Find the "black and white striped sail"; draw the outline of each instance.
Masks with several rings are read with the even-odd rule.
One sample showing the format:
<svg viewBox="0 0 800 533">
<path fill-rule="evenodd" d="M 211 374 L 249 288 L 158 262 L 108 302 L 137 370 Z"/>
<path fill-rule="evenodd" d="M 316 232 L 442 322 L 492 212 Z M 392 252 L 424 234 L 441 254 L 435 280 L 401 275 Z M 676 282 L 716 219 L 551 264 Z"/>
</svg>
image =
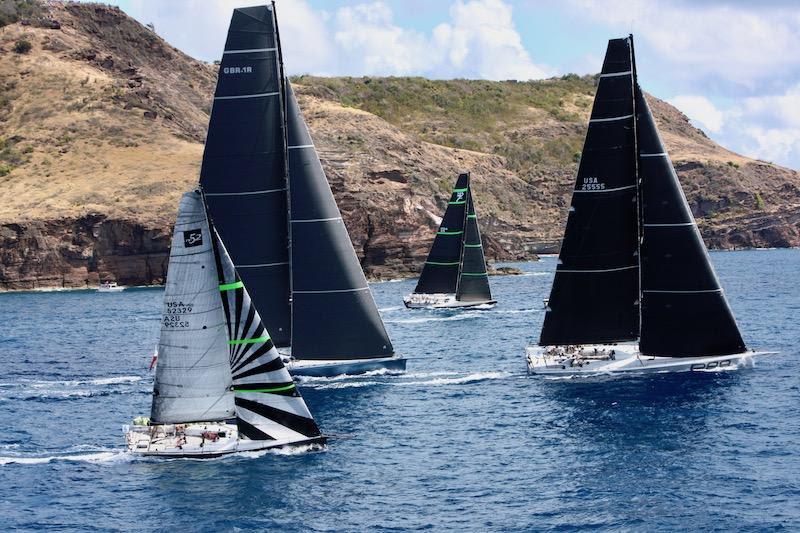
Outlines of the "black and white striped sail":
<svg viewBox="0 0 800 533">
<path fill-rule="evenodd" d="M 226 243 L 238 270 L 257 304 L 261 308 L 276 345 L 288 346 L 291 335 L 286 177 L 283 78 L 276 18 L 273 5 L 234 9 L 220 68 L 202 165 L 200 182 L 205 192 L 210 213 L 222 238 Z"/>
<path fill-rule="evenodd" d="M 642 211 L 641 274 L 641 334 L 639 345 L 642 354 L 658 356 L 702 356 L 725 355 L 744 352 L 746 348 L 732 313 L 709 258 L 706 248 L 684 195 L 673 166 L 661 140 L 648 104 L 637 85 L 636 104 Z"/>
<path fill-rule="evenodd" d="M 287 79 L 288 158 L 291 210 L 292 357 L 299 360 L 340 360 L 391 357 L 393 348 L 380 316 L 313 143 L 291 87 Z"/>
<path fill-rule="evenodd" d="M 467 193 L 467 209 L 462 252 L 460 277 L 456 294 L 456 299 L 460 301 L 488 301 L 492 300 L 489 284 L 477 215 L 474 206 L 471 187 L 469 187 Z"/>
<path fill-rule="evenodd" d="M 174 229 L 165 288 L 163 311 L 150 421 L 156 424 L 179 423 L 198 421 L 216 421 L 234 418 L 234 396 L 231 390 L 232 378 L 228 355 L 228 337 L 226 331 L 226 318 L 219 295 L 219 286 L 214 251 L 205 208 L 200 193 L 192 192 L 182 196 Z"/>
<path fill-rule="evenodd" d="M 240 438 L 276 441 L 281 443 L 310 441 L 320 437 L 320 431 L 277 351 L 257 311 L 222 242 L 213 230 L 219 283 L 218 290 L 224 311 L 237 424 Z"/>
<path fill-rule="evenodd" d="M 540 338 L 540 345 L 560 345 L 624 341 L 637 339 L 639 331 L 638 295 L 639 291 L 638 229 L 635 138 L 633 98 L 633 55 L 631 39 L 617 39 L 609 41 L 580 162 L 557 267 Z"/>
<path fill-rule="evenodd" d="M 467 201 L 469 189 L 469 173 L 463 173 L 458 176 L 442 220 L 437 231 L 430 251 L 421 273 L 414 293 L 421 294 L 453 294 L 457 291 L 461 269 L 461 264 L 467 209 Z"/>
</svg>

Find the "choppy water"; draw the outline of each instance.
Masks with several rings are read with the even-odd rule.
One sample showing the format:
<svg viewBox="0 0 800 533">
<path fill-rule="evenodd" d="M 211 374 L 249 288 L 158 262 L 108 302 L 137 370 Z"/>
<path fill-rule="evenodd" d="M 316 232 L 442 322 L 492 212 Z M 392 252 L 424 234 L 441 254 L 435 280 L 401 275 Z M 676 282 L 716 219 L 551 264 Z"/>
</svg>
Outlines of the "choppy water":
<svg viewBox="0 0 800 533">
<path fill-rule="evenodd" d="M 800 250 L 712 253 L 745 337 L 751 346 L 781 350 L 781 354 L 756 363 L 755 369 L 732 372 L 612 379 L 542 380 L 525 377 L 522 353 L 526 341 L 537 337 L 542 318 L 541 301 L 548 294 L 555 258 L 522 265 L 528 275 L 490 279 L 499 304 L 495 309 L 456 312 L 406 311 L 400 298 L 413 288 L 414 281 L 375 284 L 375 295 L 397 349 L 410 358 L 405 376 L 370 375 L 358 378 L 308 380 L 302 391 L 325 433 L 338 435 L 323 453 L 266 453 L 204 461 L 132 459 L 122 452 L 121 424 L 149 410 L 152 377 L 146 368 L 157 339 L 161 290 L 142 290 L 113 294 L 80 293 L 0 294 L 0 513 L 3 528 L 231 530 L 237 528 L 328 531 L 376 529 L 530 530 L 588 528 L 650 531 L 684 529 L 800 529 L 800 382 L 797 344 L 800 340 Z"/>
</svg>

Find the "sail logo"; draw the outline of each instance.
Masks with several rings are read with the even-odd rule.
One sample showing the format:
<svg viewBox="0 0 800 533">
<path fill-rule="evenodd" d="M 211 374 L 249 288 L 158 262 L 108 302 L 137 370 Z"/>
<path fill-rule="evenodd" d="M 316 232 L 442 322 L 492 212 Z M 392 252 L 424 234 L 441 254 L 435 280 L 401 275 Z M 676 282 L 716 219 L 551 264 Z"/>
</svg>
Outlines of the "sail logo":
<svg viewBox="0 0 800 533">
<path fill-rule="evenodd" d="M 464 192 L 460 191 L 456 193 L 456 199 L 455 201 L 459 202 L 463 201 L 465 194 Z"/>
<path fill-rule="evenodd" d="M 234 67 L 223 67 L 223 74 L 248 74 L 253 72 L 253 68 L 250 66 L 245 66 L 243 67 L 238 66 Z"/>
<path fill-rule="evenodd" d="M 201 229 L 194 229 L 192 230 L 184 231 L 184 247 L 187 248 L 192 247 L 199 246 L 203 244 L 202 233 Z"/>
<path fill-rule="evenodd" d="M 588 191 L 605 190 L 605 183 L 598 182 L 598 179 L 595 177 L 584 177 L 582 185 L 581 190 Z"/>
</svg>

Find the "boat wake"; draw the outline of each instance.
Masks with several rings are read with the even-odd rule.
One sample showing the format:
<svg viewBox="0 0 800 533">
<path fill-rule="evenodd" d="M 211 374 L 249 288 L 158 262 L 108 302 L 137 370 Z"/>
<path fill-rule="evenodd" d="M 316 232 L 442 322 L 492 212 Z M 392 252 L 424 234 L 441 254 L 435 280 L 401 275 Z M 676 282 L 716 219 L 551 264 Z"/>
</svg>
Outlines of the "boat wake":
<svg viewBox="0 0 800 533">
<path fill-rule="evenodd" d="M 136 392 L 144 392 L 137 387 L 130 387 L 145 379 L 139 376 L 116 376 L 100 378 L 65 380 L 33 380 L 23 379 L 13 382 L 0 382 L 0 391 L 6 393 L 0 396 L 0 401 L 12 399 L 18 399 L 35 401 L 42 400 L 60 400 Z"/>
<path fill-rule="evenodd" d="M 0 456 L 0 466 L 13 465 L 35 465 L 46 464 L 56 462 L 72 462 L 98 464 L 116 464 L 129 462 L 135 458 L 123 450 L 104 449 L 96 450 L 83 453 L 75 453 L 76 450 L 62 454 L 49 455 L 45 456 L 39 455 L 18 455 Z"/>
<path fill-rule="evenodd" d="M 431 322 L 440 322 L 464 320 L 483 316 L 483 313 L 473 311 L 444 316 L 437 316 L 421 317 L 398 319 L 388 319 L 383 322 L 398 324 L 415 324 Z"/>
<path fill-rule="evenodd" d="M 333 382 L 329 381 L 322 383 L 308 383 L 312 388 L 321 390 L 334 389 L 359 388 L 377 386 L 418 387 L 449 386 L 467 384 L 489 380 L 507 379 L 514 374 L 506 372 L 489 371 L 491 372 L 478 372 L 466 374 L 461 374 L 450 372 L 437 372 L 404 374 L 400 379 L 389 381 L 380 381 L 372 379 L 363 379 L 364 376 L 354 376 L 349 380 L 340 380 Z"/>
</svg>

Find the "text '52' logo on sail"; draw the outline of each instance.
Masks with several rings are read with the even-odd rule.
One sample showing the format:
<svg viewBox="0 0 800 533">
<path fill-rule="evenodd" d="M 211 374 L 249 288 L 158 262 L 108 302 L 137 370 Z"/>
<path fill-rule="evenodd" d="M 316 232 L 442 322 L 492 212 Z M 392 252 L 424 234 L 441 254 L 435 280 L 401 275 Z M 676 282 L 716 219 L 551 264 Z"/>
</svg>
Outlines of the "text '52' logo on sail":
<svg viewBox="0 0 800 533">
<path fill-rule="evenodd" d="M 202 233 L 203 232 L 199 229 L 190 230 L 184 231 L 184 244 L 185 248 L 199 246 L 203 244 Z"/>
</svg>

